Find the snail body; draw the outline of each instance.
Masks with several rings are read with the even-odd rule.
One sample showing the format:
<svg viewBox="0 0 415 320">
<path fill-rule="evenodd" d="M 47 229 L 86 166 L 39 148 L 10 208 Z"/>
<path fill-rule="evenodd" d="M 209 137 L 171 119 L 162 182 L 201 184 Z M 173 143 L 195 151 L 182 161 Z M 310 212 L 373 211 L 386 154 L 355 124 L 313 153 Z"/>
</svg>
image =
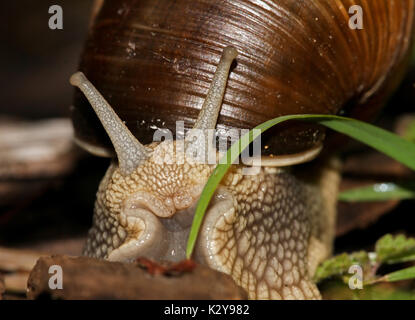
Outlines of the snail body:
<svg viewBox="0 0 415 320">
<path fill-rule="evenodd" d="M 189 160 L 176 151 L 177 141 L 152 142 L 155 129 L 166 128 L 174 132 L 176 121 L 184 121 L 186 138 L 195 130 L 217 129 L 218 140 L 230 128 L 251 128 L 269 119 L 286 114 L 304 113 L 347 114 L 364 120 L 375 114 L 379 100 L 393 88 L 408 55 L 413 27 L 414 1 L 322 1 L 247 1 L 112 1 L 106 0 L 94 20 L 81 62 L 81 72 L 71 77 L 71 83 L 81 89 L 93 107 L 88 107 L 78 91 L 73 116 L 77 142 L 97 155 L 109 155 L 115 151 L 118 160 L 110 166 L 98 189 L 93 224 L 85 250 L 87 255 L 114 260 L 132 260 L 143 255 L 157 259 L 179 260 L 184 258 L 184 247 L 196 203 L 207 180 L 215 165 Z M 319 298 L 319 293 L 311 278 L 318 263 L 330 254 L 334 228 L 337 184 L 339 180 L 338 168 L 331 162 L 315 171 L 312 179 L 282 166 L 311 160 L 319 151 L 325 135 L 321 127 L 293 122 L 280 127 L 263 137 L 264 155 L 272 155 L 271 162 L 265 162 L 256 176 L 243 175 L 244 165 L 234 165 L 223 180 L 206 214 L 195 253 L 195 259 L 230 275 L 246 290 L 251 298 Z M 348 26 L 348 7 L 355 4 L 361 5 L 365 13 L 365 29 L 352 31 Z M 184 142 L 185 149 L 194 142 Z"/>
</svg>

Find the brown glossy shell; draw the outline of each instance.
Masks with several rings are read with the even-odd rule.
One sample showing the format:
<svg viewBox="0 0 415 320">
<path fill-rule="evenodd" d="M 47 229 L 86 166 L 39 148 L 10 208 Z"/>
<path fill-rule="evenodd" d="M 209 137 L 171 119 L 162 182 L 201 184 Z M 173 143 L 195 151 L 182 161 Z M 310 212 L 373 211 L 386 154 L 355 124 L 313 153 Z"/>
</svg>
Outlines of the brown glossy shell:
<svg viewBox="0 0 415 320">
<path fill-rule="evenodd" d="M 192 126 L 202 105 L 223 48 L 231 44 L 239 50 L 239 56 L 230 76 L 218 122 L 218 128 L 251 128 L 267 120 L 281 115 L 305 113 L 343 114 L 367 120 L 374 114 L 379 103 L 397 82 L 410 46 L 412 36 L 415 0 L 309 0 L 305 1 L 295 0 L 175 0 L 106 0 L 97 14 L 91 29 L 81 61 L 80 68 L 110 103 L 132 132 L 143 143 L 151 142 L 155 128 L 162 127 L 175 131 L 175 121 L 183 120 L 187 129 Z M 269 152 L 276 154 L 296 153 L 317 145 L 324 137 L 324 131 L 318 126 L 292 122 L 278 127 L 264 137 Z M 109 140 L 85 98 L 77 91 L 73 112 L 77 139 L 99 145 L 110 145 Z M 349 7 L 355 4 L 361 5 L 364 13 L 364 30 L 349 29 Z"/>
</svg>

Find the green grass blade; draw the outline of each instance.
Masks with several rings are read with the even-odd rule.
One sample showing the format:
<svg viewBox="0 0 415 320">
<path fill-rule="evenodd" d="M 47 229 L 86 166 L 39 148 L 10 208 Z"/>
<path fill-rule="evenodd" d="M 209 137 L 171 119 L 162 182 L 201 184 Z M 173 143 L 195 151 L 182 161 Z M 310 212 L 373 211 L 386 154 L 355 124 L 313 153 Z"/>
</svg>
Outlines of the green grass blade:
<svg viewBox="0 0 415 320">
<path fill-rule="evenodd" d="M 189 236 L 186 252 L 187 258 L 190 258 L 194 248 L 199 230 L 206 210 L 213 195 L 217 187 L 232 163 L 238 158 L 240 153 L 260 134 L 277 124 L 290 120 L 299 120 L 316 122 L 336 131 L 344 134 L 370 146 L 384 153 L 402 163 L 415 171 L 415 144 L 403 139 L 396 135 L 387 131 L 367 123 L 352 119 L 338 116 L 320 115 L 289 115 L 273 119 L 261 124 L 248 133 L 237 142 L 231 146 L 225 156 L 228 161 L 225 163 L 219 163 L 208 180 L 200 197 L 195 213 Z M 245 139 L 247 134 L 250 134 L 249 139 Z"/>
<path fill-rule="evenodd" d="M 399 184 L 391 183 L 379 183 L 368 186 L 356 188 L 344 191 L 340 193 L 338 198 L 340 201 L 351 202 L 360 202 L 381 201 L 396 200 L 415 199 L 415 182 L 408 183 Z"/>
<path fill-rule="evenodd" d="M 313 120 L 331 129 L 349 136 L 395 159 L 415 171 L 415 144 L 407 140 L 402 138 L 395 134 L 367 123 L 348 118 L 336 117 L 326 119 L 322 118 L 319 120 L 317 115 Z"/>
<path fill-rule="evenodd" d="M 392 282 L 406 280 L 415 279 L 415 266 L 411 267 L 410 267 L 394 272 L 390 273 L 380 279 L 384 279 L 385 281 Z"/>
</svg>

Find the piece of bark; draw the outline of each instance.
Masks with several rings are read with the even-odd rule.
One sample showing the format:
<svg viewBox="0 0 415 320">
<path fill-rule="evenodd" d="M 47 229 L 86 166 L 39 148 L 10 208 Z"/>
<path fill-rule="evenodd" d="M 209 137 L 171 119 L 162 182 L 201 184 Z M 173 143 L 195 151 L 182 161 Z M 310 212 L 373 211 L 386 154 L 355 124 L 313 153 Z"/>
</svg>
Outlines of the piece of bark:
<svg viewBox="0 0 415 320">
<path fill-rule="evenodd" d="M 34 245 L 30 249 L 8 248 L 0 247 L 0 272 L 7 272 L 4 276 L 4 286 L 7 293 L 11 293 L 26 294 L 27 282 L 30 272 L 33 268 L 40 257 L 58 253 L 67 254 L 81 254 L 81 249 L 85 239 L 83 238 L 64 239 L 54 242 L 49 241 L 46 243 Z"/>
<path fill-rule="evenodd" d="M 4 290 L 8 293 L 15 293 L 24 294 L 26 291 L 29 274 L 36 262 L 42 255 L 47 255 L 39 252 L 28 250 L 5 248 L 0 247 L 0 272 L 5 272 L 3 279 L 3 286 Z"/>
<path fill-rule="evenodd" d="M 134 263 L 121 263 L 83 257 L 52 256 L 40 258 L 29 276 L 27 295 L 29 299 L 35 299 L 41 297 L 49 297 L 53 299 L 139 299 L 156 300 L 172 299 L 176 300 L 203 299 L 247 299 L 247 295 L 243 289 L 236 285 L 230 276 L 198 264 L 191 272 L 185 272 L 175 275 L 152 275 Z M 54 265 L 61 266 L 63 282 L 62 289 L 49 289 L 49 279 L 54 274 L 49 274 L 49 268 Z"/>
</svg>

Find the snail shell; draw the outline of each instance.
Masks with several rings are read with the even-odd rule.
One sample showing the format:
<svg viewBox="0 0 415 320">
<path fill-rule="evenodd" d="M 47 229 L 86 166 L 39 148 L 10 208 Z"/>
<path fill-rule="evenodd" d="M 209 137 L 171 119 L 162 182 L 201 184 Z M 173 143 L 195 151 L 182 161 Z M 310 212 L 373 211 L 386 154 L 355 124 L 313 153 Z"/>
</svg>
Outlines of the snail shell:
<svg viewBox="0 0 415 320">
<path fill-rule="evenodd" d="M 167 128 L 176 133 L 176 120 L 183 120 L 186 130 L 192 127 L 198 115 L 223 48 L 230 45 L 238 49 L 239 55 L 231 73 L 217 125 L 219 136 L 231 127 L 250 128 L 278 116 L 303 113 L 340 114 L 365 120 L 372 118 L 384 98 L 397 84 L 408 53 L 413 27 L 414 1 L 326 0 L 301 1 L 291 0 L 269 1 L 237 0 L 227 1 L 199 0 L 191 1 L 149 0 L 135 1 L 131 0 L 117 1 L 107 0 L 99 3 L 100 9 L 95 16 L 81 61 L 80 68 L 108 101 L 133 134 L 144 144 L 151 143 L 156 128 Z M 316 125 L 292 122 L 269 131 L 263 138 L 264 153 L 284 155 L 301 152 L 319 145 L 324 138 L 324 129 Z M 86 99 L 78 92 L 74 104 L 73 117 L 77 140 L 85 145 L 93 146 L 103 154 L 112 148 L 109 139 Z M 349 29 L 349 7 L 355 4 L 363 7 L 364 30 Z"/>
</svg>

